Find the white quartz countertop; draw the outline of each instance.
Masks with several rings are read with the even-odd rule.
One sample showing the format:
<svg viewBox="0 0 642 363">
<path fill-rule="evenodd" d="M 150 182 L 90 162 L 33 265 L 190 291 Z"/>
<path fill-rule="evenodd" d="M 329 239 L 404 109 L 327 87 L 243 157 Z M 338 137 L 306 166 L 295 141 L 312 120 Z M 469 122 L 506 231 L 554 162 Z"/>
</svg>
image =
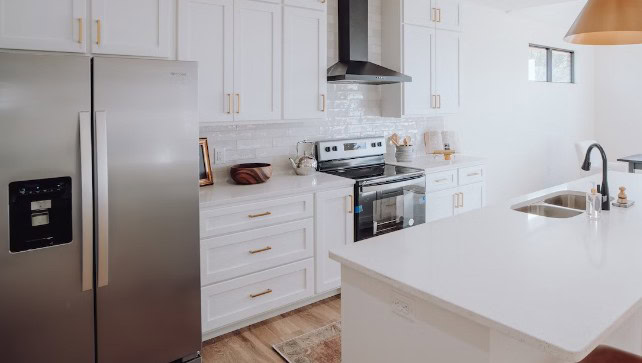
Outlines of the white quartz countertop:
<svg viewBox="0 0 642 363">
<path fill-rule="evenodd" d="M 581 360 L 624 321 L 642 307 L 642 175 L 609 172 L 610 193 L 615 196 L 618 186 L 625 185 L 630 199 L 639 202 L 630 209 L 612 208 L 611 212 L 603 212 L 600 221 L 590 223 L 585 214 L 566 219 L 547 218 L 513 211 L 511 205 L 561 190 L 587 191 L 590 180 L 600 181 L 602 175 L 597 175 L 524 196 L 500 205 L 491 206 L 455 217 L 391 233 L 330 251 L 331 258 L 402 290 L 543 350 L 561 359 L 575 362 Z"/>
<path fill-rule="evenodd" d="M 486 160 L 485 158 L 456 154 L 453 155 L 451 160 L 444 160 L 443 156 L 427 155 L 417 155 L 414 161 L 408 162 L 397 162 L 394 157 L 394 155 L 386 155 L 386 162 L 391 164 L 418 168 L 426 170 L 427 173 L 437 172 L 451 169 L 484 164 Z"/>
<path fill-rule="evenodd" d="M 202 187 L 200 189 L 199 198 L 201 207 L 205 208 L 241 202 L 250 202 L 261 199 L 325 190 L 338 189 L 344 187 L 350 187 L 354 185 L 354 180 L 323 173 L 317 173 L 307 176 L 299 176 L 292 172 L 290 173 L 278 173 L 273 175 L 269 180 L 264 183 L 252 185 L 239 185 L 230 179 L 224 180 L 217 180 L 214 185 Z"/>
</svg>

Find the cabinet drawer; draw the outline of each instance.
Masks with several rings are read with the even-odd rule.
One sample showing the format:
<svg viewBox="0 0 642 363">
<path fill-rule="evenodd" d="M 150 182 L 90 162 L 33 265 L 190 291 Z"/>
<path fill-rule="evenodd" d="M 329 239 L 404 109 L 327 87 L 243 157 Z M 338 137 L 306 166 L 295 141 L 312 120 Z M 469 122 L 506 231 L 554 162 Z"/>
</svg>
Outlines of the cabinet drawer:
<svg viewBox="0 0 642 363">
<path fill-rule="evenodd" d="M 201 282 L 202 286 L 285 264 L 313 256 L 314 244 L 313 240 L 314 224 L 312 218 L 278 225 L 260 228 L 249 231 L 209 238 L 201 241 Z"/>
<path fill-rule="evenodd" d="M 484 181 L 484 167 L 481 165 L 476 166 L 468 167 L 459 169 L 459 185 L 465 185 Z"/>
<path fill-rule="evenodd" d="M 426 174 L 426 191 L 428 192 L 442 190 L 455 187 L 457 186 L 457 170 L 448 170 L 448 171 Z"/>
<path fill-rule="evenodd" d="M 312 217 L 313 213 L 313 196 L 310 194 L 298 196 L 271 200 L 248 204 L 203 210 L 200 214 L 200 236 L 202 238 L 261 227 L 295 220 Z"/>
<path fill-rule="evenodd" d="M 204 287 L 201 294 L 202 304 L 202 328 L 205 332 L 290 304 L 313 295 L 314 291 L 314 263 L 312 258 L 242 277 Z"/>
</svg>

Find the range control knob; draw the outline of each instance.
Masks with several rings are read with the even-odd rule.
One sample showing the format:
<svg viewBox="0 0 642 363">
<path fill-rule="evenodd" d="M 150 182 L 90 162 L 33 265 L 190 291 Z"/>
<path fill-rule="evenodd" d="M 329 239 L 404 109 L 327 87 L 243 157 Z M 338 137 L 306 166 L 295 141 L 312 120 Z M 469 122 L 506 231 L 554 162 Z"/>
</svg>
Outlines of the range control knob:
<svg viewBox="0 0 642 363">
<path fill-rule="evenodd" d="M 377 146 L 381 147 L 383 145 L 381 144 L 383 143 L 379 142 L 378 141 Z"/>
<path fill-rule="evenodd" d="M 325 149 L 325 152 L 330 152 L 331 148 L 329 147 L 325 147 L 324 151 Z"/>
<path fill-rule="evenodd" d="M 338 151 L 338 150 L 337 146 L 333 146 L 332 149 L 334 151 Z"/>
<path fill-rule="evenodd" d="M 371 142 L 371 147 L 376 147 L 377 145 L 377 144 L 373 142 L 372 144 Z"/>
</svg>

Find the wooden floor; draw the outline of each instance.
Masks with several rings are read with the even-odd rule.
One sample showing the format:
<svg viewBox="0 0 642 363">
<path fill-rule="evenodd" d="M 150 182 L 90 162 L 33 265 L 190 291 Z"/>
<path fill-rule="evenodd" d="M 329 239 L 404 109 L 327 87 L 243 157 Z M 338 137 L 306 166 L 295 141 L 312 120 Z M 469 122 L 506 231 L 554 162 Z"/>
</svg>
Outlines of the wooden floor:
<svg viewBox="0 0 642 363">
<path fill-rule="evenodd" d="M 286 362 L 272 349 L 272 345 L 296 337 L 334 322 L 340 320 L 340 296 L 335 296 L 250 326 L 204 342 L 202 350 L 203 363 L 219 363 L 270 362 L 281 363 Z"/>
</svg>

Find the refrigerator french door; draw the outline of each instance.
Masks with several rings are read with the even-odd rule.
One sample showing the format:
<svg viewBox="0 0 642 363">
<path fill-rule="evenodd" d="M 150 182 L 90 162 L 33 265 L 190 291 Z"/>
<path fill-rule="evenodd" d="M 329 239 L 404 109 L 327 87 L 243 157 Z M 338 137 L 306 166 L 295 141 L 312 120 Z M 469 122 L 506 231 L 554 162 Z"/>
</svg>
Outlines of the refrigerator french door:
<svg viewBox="0 0 642 363">
<path fill-rule="evenodd" d="M 198 178 L 196 102 L 196 64 L 188 62 L 56 55 L 0 53 L 0 202 L 3 206 L 0 210 L 0 362 L 168 362 L 198 360 L 201 339 L 198 225 Z"/>
</svg>

